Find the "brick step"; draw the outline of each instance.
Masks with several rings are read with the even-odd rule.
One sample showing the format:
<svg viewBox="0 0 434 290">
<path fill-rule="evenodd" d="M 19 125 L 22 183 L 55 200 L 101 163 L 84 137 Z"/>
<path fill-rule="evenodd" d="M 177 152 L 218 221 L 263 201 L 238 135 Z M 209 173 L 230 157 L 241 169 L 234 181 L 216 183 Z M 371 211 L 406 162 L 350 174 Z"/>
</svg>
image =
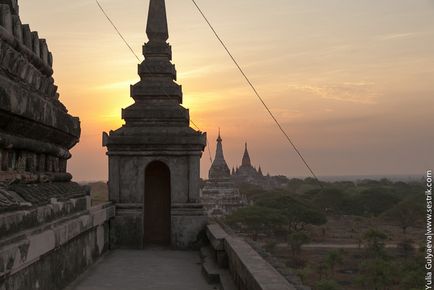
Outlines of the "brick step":
<svg viewBox="0 0 434 290">
<path fill-rule="evenodd" d="M 220 290 L 235 290 L 237 289 L 227 269 L 219 268 L 214 259 L 214 255 L 212 249 L 209 247 L 202 247 L 200 250 L 200 254 L 202 261 L 202 273 L 209 284 L 218 284 Z"/>
<path fill-rule="evenodd" d="M 211 248 L 207 247 L 203 247 L 200 249 L 200 253 L 202 261 L 202 273 L 205 277 L 208 283 L 211 284 L 219 284 L 220 282 L 220 272 L 217 266 L 213 261 L 212 252 Z"/>
<path fill-rule="evenodd" d="M 238 290 L 235 285 L 231 276 L 228 272 L 229 271 L 224 271 L 224 272 L 220 274 L 220 282 L 221 290 Z"/>
</svg>

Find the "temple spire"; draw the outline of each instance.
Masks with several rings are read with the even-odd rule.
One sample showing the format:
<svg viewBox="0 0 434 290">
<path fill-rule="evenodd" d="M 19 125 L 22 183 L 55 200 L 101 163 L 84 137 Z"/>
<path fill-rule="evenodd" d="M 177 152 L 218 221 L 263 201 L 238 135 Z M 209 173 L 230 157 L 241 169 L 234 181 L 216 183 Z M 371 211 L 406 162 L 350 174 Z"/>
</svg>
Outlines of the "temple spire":
<svg viewBox="0 0 434 290">
<path fill-rule="evenodd" d="M 176 71 L 175 66 L 171 63 L 172 55 L 172 49 L 168 42 L 168 26 L 165 3 L 165 0 L 150 0 L 146 32 L 149 40 L 144 44 L 143 49 L 144 61 L 138 66 L 138 73 L 140 77 L 140 82 L 133 85 L 131 92 L 131 96 L 135 101 L 140 103 L 157 101 L 160 105 L 161 110 L 170 103 L 176 105 L 173 101 L 176 100 L 178 104 L 182 104 L 182 87 L 176 83 Z M 155 124 L 155 122 L 164 123 L 167 119 L 164 114 L 159 114 L 153 109 L 153 115 L 155 118 L 147 118 L 151 124 Z M 189 126 L 189 115 L 185 114 L 185 118 L 180 116 L 172 119 L 171 121 L 180 125 L 185 126 Z M 128 115 L 127 118 L 132 120 L 133 122 L 137 121 L 137 112 Z M 143 111 L 144 107 L 135 111 Z"/>
<path fill-rule="evenodd" d="M 219 130 L 219 134 L 217 140 L 217 144 L 215 158 L 213 162 L 209 171 L 209 179 L 220 179 L 229 178 L 230 176 L 230 170 L 224 158 L 222 142 L 221 134 L 220 133 L 220 128 Z"/>
<path fill-rule="evenodd" d="M 242 166 L 247 166 L 251 167 L 251 162 L 248 150 L 247 141 L 245 144 L 245 149 L 242 161 Z"/>
<path fill-rule="evenodd" d="M 217 148 L 216 150 L 215 161 L 221 161 L 219 162 L 224 161 L 225 163 L 224 157 L 222 143 L 222 139 L 220 133 L 220 128 L 219 131 L 218 137 L 216 141 L 217 141 Z"/>
<path fill-rule="evenodd" d="M 167 17 L 166 14 L 165 0 L 150 0 L 147 25 L 146 33 L 150 42 L 154 41 L 157 42 L 166 42 L 169 36 L 168 33 Z"/>
</svg>

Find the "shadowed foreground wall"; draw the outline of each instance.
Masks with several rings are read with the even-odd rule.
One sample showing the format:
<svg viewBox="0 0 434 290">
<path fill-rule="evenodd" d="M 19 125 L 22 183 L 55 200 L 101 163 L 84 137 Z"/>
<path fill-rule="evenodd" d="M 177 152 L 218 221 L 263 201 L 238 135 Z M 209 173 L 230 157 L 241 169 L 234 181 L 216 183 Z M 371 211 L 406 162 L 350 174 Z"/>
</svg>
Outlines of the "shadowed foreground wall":
<svg viewBox="0 0 434 290">
<path fill-rule="evenodd" d="M 70 115 L 65 106 L 61 103 L 53 77 L 53 59 L 46 40 L 42 38 L 26 24 L 20 22 L 18 0 L 0 0 L 0 290 L 30 290 L 34 289 L 53 290 L 62 289 L 82 272 L 108 249 L 108 219 L 114 215 L 114 208 L 108 204 L 91 208 L 89 192 L 86 188 L 71 181 L 73 177 L 67 171 L 67 162 L 71 156 L 70 149 L 79 141 L 81 129 L 79 119 Z"/>
<path fill-rule="evenodd" d="M 114 215 L 114 208 L 109 204 L 101 205 L 72 214 L 68 213 L 75 211 L 74 205 L 61 202 L 38 208 L 38 214 L 32 217 L 41 224 L 28 230 L 21 230 L 10 236 L 4 237 L 0 240 L 0 290 L 63 289 L 82 273 L 102 255 L 108 249 L 109 233 L 108 219 Z M 10 226 L 17 228 L 16 224 L 11 224 L 11 214 L 0 215 L 0 224 Z M 49 210 L 59 218 L 52 222 L 47 222 L 42 215 Z M 71 200 L 78 208 L 83 204 L 83 200 Z M 89 198 L 85 197 L 84 205 Z M 20 212 L 25 215 L 30 212 Z"/>
</svg>

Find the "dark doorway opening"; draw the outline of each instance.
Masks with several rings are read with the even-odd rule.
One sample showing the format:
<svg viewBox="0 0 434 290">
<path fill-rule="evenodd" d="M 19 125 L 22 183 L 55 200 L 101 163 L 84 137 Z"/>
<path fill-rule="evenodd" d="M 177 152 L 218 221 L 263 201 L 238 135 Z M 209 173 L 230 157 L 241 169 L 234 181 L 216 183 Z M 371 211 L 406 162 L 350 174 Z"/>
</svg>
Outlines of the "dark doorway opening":
<svg viewBox="0 0 434 290">
<path fill-rule="evenodd" d="M 158 161 L 154 161 L 147 166 L 145 172 L 145 185 L 144 208 L 144 241 L 145 245 L 153 244 L 160 245 L 170 245 L 171 221 L 171 196 L 170 173 L 170 168 L 162 162 Z"/>
</svg>

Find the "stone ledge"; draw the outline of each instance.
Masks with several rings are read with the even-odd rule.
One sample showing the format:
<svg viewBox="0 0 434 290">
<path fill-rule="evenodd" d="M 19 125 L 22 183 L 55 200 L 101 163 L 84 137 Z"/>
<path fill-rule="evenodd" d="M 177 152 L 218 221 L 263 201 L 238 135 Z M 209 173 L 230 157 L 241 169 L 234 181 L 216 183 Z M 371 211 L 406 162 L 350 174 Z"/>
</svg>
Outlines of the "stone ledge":
<svg viewBox="0 0 434 290">
<path fill-rule="evenodd" d="M 1 242 L 3 245 L 0 249 L 0 279 L 7 275 L 12 275 L 38 261 L 41 257 L 54 250 L 66 244 L 83 233 L 101 226 L 114 216 L 115 210 L 111 203 L 106 203 L 94 207 L 89 210 L 70 217 L 52 222 L 22 233 L 15 238 Z M 104 250 L 99 248 L 100 254 Z M 103 242 L 99 242 L 96 244 L 103 244 Z"/>
<path fill-rule="evenodd" d="M 47 143 L 54 144 L 65 149 L 71 148 L 78 142 L 81 131 L 79 118 L 69 115 L 63 108 L 59 101 L 51 101 L 46 99 L 37 92 L 10 79 L 6 76 L 0 73 L 0 122 L 2 122 L 2 131 L 11 135 L 16 136 L 18 131 L 21 137 Z"/>
<path fill-rule="evenodd" d="M 80 197 L 82 198 L 71 199 L 64 201 L 60 201 L 54 198 L 51 200 L 50 204 L 34 208 L 6 213 L 0 215 L 0 240 L 15 233 L 35 227 L 40 226 L 51 221 L 84 211 L 89 207 L 90 201 L 90 197 Z M 29 208 L 32 205 L 28 203 Z"/>
<path fill-rule="evenodd" d="M 235 282 L 239 289 L 260 290 L 295 290 L 296 288 L 292 285 L 256 252 L 253 248 L 240 238 L 231 236 L 224 231 L 219 225 L 214 224 L 207 227 L 207 234 L 214 249 L 221 252 L 221 244 L 224 243 L 224 251 L 227 257 L 229 266 L 229 270 Z"/>
<path fill-rule="evenodd" d="M 208 226 L 206 234 L 214 250 L 219 251 L 223 251 L 224 249 L 224 241 L 228 235 L 220 226 L 215 224 L 212 224 Z"/>
<path fill-rule="evenodd" d="M 0 146 L 3 148 L 23 150 L 28 150 L 32 152 L 42 154 L 40 153 L 52 155 L 60 158 L 67 159 L 71 158 L 71 153 L 66 149 L 51 143 L 29 138 L 11 135 L 6 133 L 0 132 Z"/>
</svg>

